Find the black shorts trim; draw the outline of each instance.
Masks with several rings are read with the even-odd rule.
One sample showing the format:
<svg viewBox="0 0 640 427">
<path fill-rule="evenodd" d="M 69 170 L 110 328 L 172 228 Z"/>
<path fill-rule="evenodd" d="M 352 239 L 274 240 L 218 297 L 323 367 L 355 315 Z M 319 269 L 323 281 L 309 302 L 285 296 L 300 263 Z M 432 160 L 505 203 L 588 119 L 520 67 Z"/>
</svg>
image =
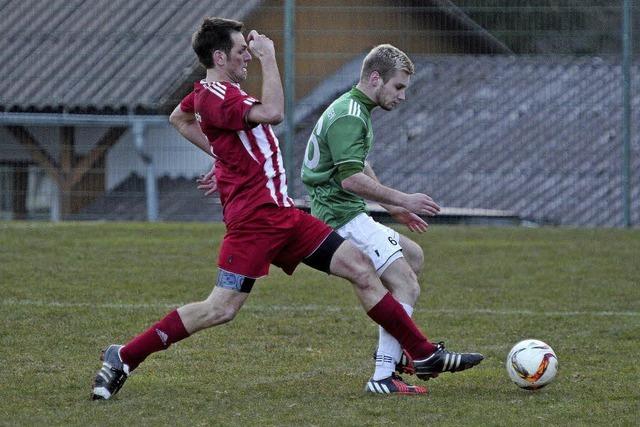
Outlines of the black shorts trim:
<svg viewBox="0 0 640 427">
<path fill-rule="evenodd" d="M 330 265 L 334 254 L 341 245 L 346 240 L 336 232 L 332 231 L 318 247 L 313 253 L 302 260 L 303 263 L 317 270 L 330 274 Z"/>
</svg>

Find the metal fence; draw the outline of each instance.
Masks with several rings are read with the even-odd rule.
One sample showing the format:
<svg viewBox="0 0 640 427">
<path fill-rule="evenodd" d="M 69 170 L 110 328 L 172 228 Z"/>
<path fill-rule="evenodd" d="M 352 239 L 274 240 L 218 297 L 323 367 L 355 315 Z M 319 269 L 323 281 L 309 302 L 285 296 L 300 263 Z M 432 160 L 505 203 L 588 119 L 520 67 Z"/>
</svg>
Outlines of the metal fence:
<svg viewBox="0 0 640 427">
<path fill-rule="evenodd" d="M 370 159 L 382 182 L 404 191 L 425 191 L 448 208 L 499 209 L 536 223 L 582 226 L 636 226 L 640 225 L 640 73 L 638 36 L 630 30 L 640 28 L 640 9 L 634 1 L 579 0 L 343 1 L 258 2 L 240 18 L 274 38 L 290 102 L 288 126 L 278 126 L 277 133 L 286 149 L 291 191 L 296 198 L 304 198 L 305 191 L 298 177 L 306 141 L 315 121 L 330 102 L 357 82 L 362 56 L 375 44 L 389 42 L 406 51 L 414 60 L 417 69 L 404 104 L 392 112 L 377 111 L 374 115 L 375 142 Z M 25 107 L 0 111 L 0 219 L 221 220 L 220 208 L 214 199 L 201 196 L 193 179 L 208 169 L 209 159 L 166 126 L 166 116 L 142 125 L 142 141 L 134 133 L 135 116 L 111 116 L 109 123 L 74 121 L 71 113 L 57 123 L 58 111 Z M 189 50 L 191 26 L 167 35 L 183 50 Z M 259 94 L 259 68 L 252 64 L 246 91 Z M 183 92 L 172 93 L 167 103 L 176 102 L 201 70 L 184 74 Z M 286 30 L 291 28 L 295 39 L 285 37 Z M 122 77 L 123 86 L 135 79 Z"/>
</svg>

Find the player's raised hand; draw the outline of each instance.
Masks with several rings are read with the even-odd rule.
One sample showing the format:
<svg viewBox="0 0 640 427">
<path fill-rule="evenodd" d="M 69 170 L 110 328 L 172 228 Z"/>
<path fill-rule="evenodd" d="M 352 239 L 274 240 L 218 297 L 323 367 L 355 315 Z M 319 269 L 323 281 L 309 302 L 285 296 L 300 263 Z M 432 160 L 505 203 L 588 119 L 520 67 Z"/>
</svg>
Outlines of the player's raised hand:
<svg viewBox="0 0 640 427">
<path fill-rule="evenodd" d="M 425 194 L 421 193 L 414 193 L 412 194 L 407 194 L 405 202 L 403 205 L 403 207 L 412 212 L 420 215 L 424 215 L 433 216 L 438 214 L 440 210 L 440 206 L 436 203 L 435 203 L 431 197 Z"/>
<path fill-rule="evenodd" d="M 197 188 L 204 191 L 205 196 L 211 195 L 217 191 L 217 182 L 215 176 L 215 163 L 214 163 L 211 170 L 206 174 L 201 175 L 197 180 L 198 185 Z"/>
<path fill-rule="evenodd" d="M 253 55 L 260 59 L 264 57 L 275 57 L 275 48 L 272 40 L 263 34 L 259 34 L 256 30 L 251 30 L 248 35 L 247 38 L 248 45 L 250 50 Z"/>
</svg>

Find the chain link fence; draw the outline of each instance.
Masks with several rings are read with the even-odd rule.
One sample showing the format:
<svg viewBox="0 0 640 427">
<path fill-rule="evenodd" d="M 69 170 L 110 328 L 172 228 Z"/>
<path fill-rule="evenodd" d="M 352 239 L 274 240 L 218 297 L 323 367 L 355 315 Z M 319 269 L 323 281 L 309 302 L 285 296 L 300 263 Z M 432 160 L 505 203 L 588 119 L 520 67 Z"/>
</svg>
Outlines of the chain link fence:
<svg viewBox="0 0 640 427">
<path fill-rule="evenodd" d="M 529 222 L 543 224 L 617 227 L 626 225 L 625 208 L 630 212 L 629 224 L 640 225 L 640 88 L 639 39 L 633 32 L 630 47 L 630 126 L 629 155 L 625 155 L 623 41 L 624 1 L 578 0 L 342 1 L 297 1 L 295 12 L 295 84 L 295 88 L 294 142 L 290 157 L 290 193 L 300 200 L 306 196 L 298 175 L 307 139 L 320 113 L 334 99 L 357 82 L 362 56 L 377 43 L 391 43 L 407 52 L 417 65 L 405 103 L 392 112 L 376 111 L 373 115 L 375 139 L 370 159 L 381 181 L 400 190 L 428 192 L 444 207 L 508 211 Z M 201 196 L 193 179 L 208 169 L 210 159 L 183 140 L 165 123 L 155 122 L 145 127 L 143 144 L 137 140 L 130 122 L 100 124 L 29 122 L 30 117 L 66 112 L 53 102 L 44 105 L 2 98 L 0 140 L 0 219 L 88 219 L 147 220 L 149 213 L 147 178 L 155 177 L 157 220 L 220 220 L 222 212 L 214 199 Z M 125 34 L 134 45 L 139 38 L 150 44 L 155 36 L 164 40 L 160 50 L 147 49 L 147 74 L 135 68 L 132 75 L 119 76 L 122 93 L 132 90 L 129 86 L 163 75 L 162 67 L 148 65 L 166 56 L 167 47 L 180 51 L 173 59 L 183 64 L 155 101 L 135 107 L 86 105 L 72 112 L 110 117 L 140 114 L 166 114 L 189 89 L 189 83 L 203 76 L 190 51 L 189 36 L 202 17 L 194 12 L 172 22 L 190 2 L 159 2 L 160 8 L 145 11 L 167 24 L 134 29 Z M 284 70 L 284 2 L 253 2 L 234 17 L 274 38 L 282 71 Z M 20 38 L 20 31 L 12 27 L 8 43 L 64 35 L 64 24 L 54 31 L 32 29 L 31 38 Z M 126 18 L 115 11 L 110 20 L 114 33 L 99 34 L 103 44 L 125 36 L 116 19 Z M 245 87 L 248 93 L 260 94 L 259 68 L 254 60 Z M 229 2 L 211 1 L 209 15 L 233 11 Z M 0 3 L 1 8 L 43 7 L 44 1 L 28 5 L 10 0 Z M 78 5 L 58 4 L 72 15 L 73 7 L 100 8 L 98 3 L 78 1 Z M 640 28 L 640 10 L 635 3 L 630 18 L 632 29 Z M 276 129 L 283 146 L 286 129 L 281 125 Z M 629 206 L 625 206 L 626 189 L 630 190 Z M 631 174 L 624 175 L 627 160 Z M 33 83 L 17 79 L 17 85 Z"/>
</svg>

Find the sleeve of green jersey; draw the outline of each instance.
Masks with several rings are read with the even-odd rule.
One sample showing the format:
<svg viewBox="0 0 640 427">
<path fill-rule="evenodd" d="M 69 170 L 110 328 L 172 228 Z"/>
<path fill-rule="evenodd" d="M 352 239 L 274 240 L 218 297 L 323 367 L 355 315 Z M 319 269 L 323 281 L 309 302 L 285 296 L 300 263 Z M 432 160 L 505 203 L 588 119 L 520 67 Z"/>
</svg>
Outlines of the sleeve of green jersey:
<svg viewBox="0 0 640 427">
<path fill-rule="evenodd" d="M 364 122 L 360 119 L 354 116 L 347 115 L 339 118 L 331 124 L 326 133 L 327 142 L 334 162 L 338 169 L 337 175 L 335 177 L 338 182 L 342 182 L 347 177 L 364 170 L 365 158 L 365 139 L 367 130 Z"/>
</svg>

